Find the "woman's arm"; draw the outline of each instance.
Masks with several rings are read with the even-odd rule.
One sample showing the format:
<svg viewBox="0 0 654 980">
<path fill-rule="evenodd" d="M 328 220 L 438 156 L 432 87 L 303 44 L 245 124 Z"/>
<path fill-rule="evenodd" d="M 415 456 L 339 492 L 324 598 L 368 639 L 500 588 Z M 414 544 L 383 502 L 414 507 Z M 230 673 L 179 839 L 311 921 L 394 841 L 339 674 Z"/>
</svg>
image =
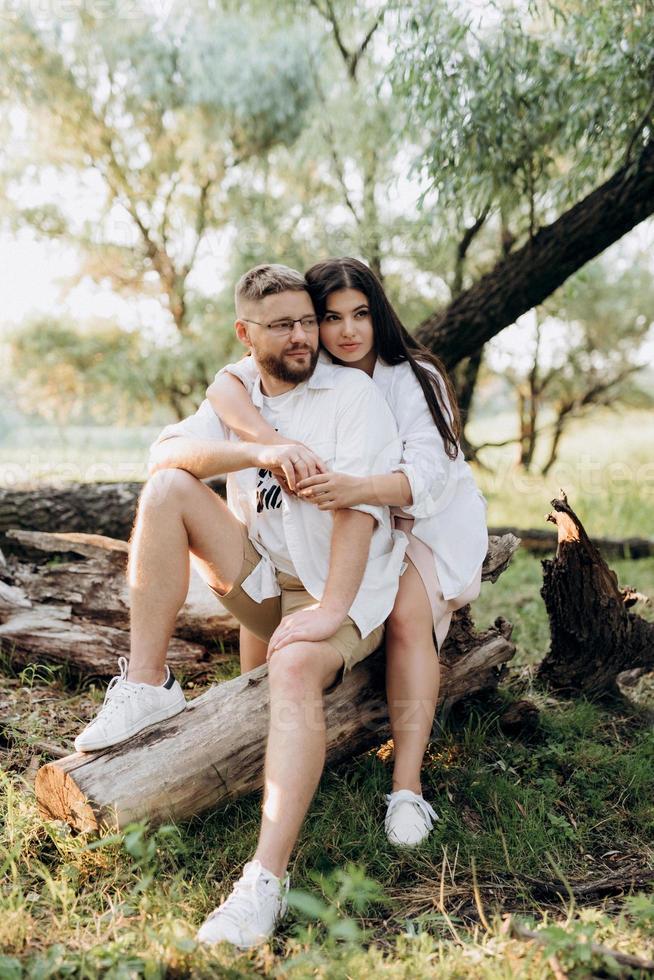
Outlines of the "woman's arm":
<svg viewBox="0 0 654 980">
<path fill-rule="evenodd" d="M 272 445 L 290 444 L 291 440 L 285 439 L 265 420 L 253 404 L 245 387 L 236 377 L 228 373 L 219 373 L 207 389 L 206 396 L 216 414 L 226 426 L 234 432 L 244 441 Z"/>
<path fill-rule="evenodd" d="M 315 504 L 322 510 L 335 510 L 363 504 L 378 506 L 384 505 L 402 507 L 410 506 L 412 502 L 411 486 L 404 472 L 395 472 L 365 476 L 355 476 L 345 473 L 325 472 L 301 481 L 297 485 L 298 496 Z"/>
<path fill-rule="evenodd" d="M 297 481 L 325 471 L 326 467 L 324 463 L 310 448 L 295 440 L 286 438 L 272 427 L 263 417 L 254 405 L 244 384 L 233 375 L 226 372 L 220 372 L 206 391 L 206 397 L 213 410 L 223 424 L 236 433 L 243 441 L 260 445 L 285 447 L 281 457 L 279 467 L 272 470 L 274 476 L 285 481 L 284 488 L 295 492 Z"/>
</svg>

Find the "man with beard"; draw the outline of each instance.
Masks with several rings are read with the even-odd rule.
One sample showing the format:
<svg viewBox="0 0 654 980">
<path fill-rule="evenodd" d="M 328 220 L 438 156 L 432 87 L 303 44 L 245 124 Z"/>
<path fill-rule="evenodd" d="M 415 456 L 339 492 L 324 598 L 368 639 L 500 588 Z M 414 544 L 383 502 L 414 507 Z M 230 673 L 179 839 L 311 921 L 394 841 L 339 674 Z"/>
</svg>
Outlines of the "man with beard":
<svg viewBox="0 0 654 980">
<path fill-rule="evenodd" d="M 400 448 L 394 419 L 377 386 L 362 372 L 349 370 L 318 359 L 318 322 L 302 275 L 283 265 L 263 265 L 246 272 L 236 286 L 236 334 L 253 356 L 259 375 L 252 399 L 272 425 L 301 443 L 269 447 L 243 442 L 221 423 L 206 400 L 192 417 L 165 429 L 151 449 L 150 477 L 141 497 L 131 543 L 129 566 L 131 637 L 129 668 L 122 657 L 121 674 L 111 682 L 102 711 L 75 740 L 78 751 L 94 751 L 117 743 L 185 708 L 184 694 L 165 663 L 175 619 L 188 591 L 190 553 L 197 569 L 225 607 L 268 645 L 270 720 L 265 764 L 263 813 L 257 848 L 228 899 L 206 919 L 197 936 L 204 943 L 227 941 L 244 949 L 268 939 L 286 908 L 287 863 L 323 769 L 325 754 L 323 693 L 339 682 L 345 672 L 378 648 L 397 590 L 407 538 L 391 530 L 388 507 L 364 505 L 334 512 L 323 511 L 291 493 L 294 474 L 308 475 L 321 468 L 364 476 L 387 472 L 400 461 Z M 201 480 L 222 473 L 227 473 L 228 507 Z"/>
</svg>

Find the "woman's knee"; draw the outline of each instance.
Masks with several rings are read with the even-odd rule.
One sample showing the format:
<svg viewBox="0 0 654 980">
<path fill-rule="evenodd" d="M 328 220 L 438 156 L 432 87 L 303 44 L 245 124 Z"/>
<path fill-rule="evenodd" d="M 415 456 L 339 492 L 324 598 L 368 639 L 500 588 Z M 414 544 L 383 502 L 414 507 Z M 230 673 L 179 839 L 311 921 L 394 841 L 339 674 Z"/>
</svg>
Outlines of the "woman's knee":
<svg viewBox="0 0 654 980">
<path fill-rule="evenodd" d="M 425 610 L 413 608 L 407 603 L 394 607 L 386 623 L 386 639 L 400 643 L 414 643 L 423 640 L 431 635 L 432 623 L 431 613 Z"/>
</svg>

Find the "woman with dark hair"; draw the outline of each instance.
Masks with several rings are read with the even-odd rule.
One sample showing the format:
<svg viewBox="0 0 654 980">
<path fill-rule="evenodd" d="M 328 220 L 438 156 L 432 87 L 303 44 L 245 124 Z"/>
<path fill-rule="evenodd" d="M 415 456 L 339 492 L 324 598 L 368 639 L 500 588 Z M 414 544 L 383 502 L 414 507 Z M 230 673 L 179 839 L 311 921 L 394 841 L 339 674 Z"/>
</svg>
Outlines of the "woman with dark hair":
<svg viewBox="0 0 654 980">
<path fill-rule="evenodd" d="M 403 449 L 402 461 L 393 472 L 366 478 L 330 471 L 318 457 L 306 467 L 308 447 L 303 447 L 302 459 L 285 488 L 322 509 L 334 510 L 363 504 L 388 505 L 396 528 L 407 535 L 406 568 L 400 580 L 395 606 L 386 624 L 386 685 L 394 748 L 393 792 L 387 795 L 385 830 L 391 843 L 412 847 L 426 838 L 438 816 L 422 795 L 420 773 L 438 699 L 440 650 L 448 631 L 453 611 L 478 597 L 482 564 L 487 551 L 486 504 L 459 447 L 460 423 L 453 388 L 440 361 L 406 332 L 375 274 L 363 263 L 353 258 L 337 258 L 315 264 L 306 273 L 307 288 L 313 300 L 320 326 L 321 357 L 329 356 L 334 363 L 365 371 L 381 388 L 395 416 Z M 270 444 L 290 442 L 264 421 L 249 398 L 257 376 L 251 357 L 221 370 L 206 394 L 221 420 L 243 439 Z M 266 645 L 252 635 L 241 631 L 241 667 L 246 671 L 266 661 Z"/>
</svg>

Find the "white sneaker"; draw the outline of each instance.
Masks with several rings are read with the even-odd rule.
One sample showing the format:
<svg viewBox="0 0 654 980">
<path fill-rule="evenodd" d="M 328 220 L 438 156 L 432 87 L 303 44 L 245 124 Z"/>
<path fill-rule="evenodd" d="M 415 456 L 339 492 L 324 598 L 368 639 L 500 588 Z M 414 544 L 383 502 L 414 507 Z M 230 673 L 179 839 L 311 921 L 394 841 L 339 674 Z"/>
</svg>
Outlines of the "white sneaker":
<svg viewBox="0 0 654 980">
<path fill-rule="evenodd" d="M 385 821 L 385 831 L 390 842 L 396 845 L 411 847 L 420 844 L 429 834 L 433 827 L 433 821 L 438 820 L 438 816 L 427 801 L 422 796 L 406 788 L 386 795 L 388 805 Z"/>
<path fill-rule="evenodd" d="M 288 875 L 282 880 L 263 867 L 258 859 L 245 864 L 242 877 L 235 885 L 229 897 L 209 915 L 198 931 L 196 938 L 199 942 L 213 944 L 224 941 L 244 950 L 263 943 L 271 937 L 277 923 L 286 912 L 290 879 Z"/>
<path fill-rule="evenodd" d="M 186 701 L 180 686 L 167 666 L 166 680 L 160 687 L 142 683 L 132 683 L 127 680 L 127 659 L 121 656 L 118 661 L 120 673 L 110 681 L 102 707 L 98 714 L 77 737 L 74 744 L 78 752 L 96 751 L 120 743 L 149 726 L 173 716 L 186 708 Z"/>
</svg>

